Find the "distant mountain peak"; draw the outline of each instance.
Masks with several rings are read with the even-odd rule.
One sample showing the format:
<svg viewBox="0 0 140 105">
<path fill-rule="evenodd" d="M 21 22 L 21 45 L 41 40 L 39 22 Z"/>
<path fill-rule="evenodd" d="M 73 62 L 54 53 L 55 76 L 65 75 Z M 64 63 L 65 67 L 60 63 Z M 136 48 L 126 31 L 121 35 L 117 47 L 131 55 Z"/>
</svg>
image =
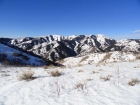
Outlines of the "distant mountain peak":
<svg viewBox="0 0 140 105">
<path fill-rule="evenodd" d="M 101 38 L 112 39 L 107 37 L 104 35 L 104 34 L 97 34 L 96 37 Z"/>
</svg>

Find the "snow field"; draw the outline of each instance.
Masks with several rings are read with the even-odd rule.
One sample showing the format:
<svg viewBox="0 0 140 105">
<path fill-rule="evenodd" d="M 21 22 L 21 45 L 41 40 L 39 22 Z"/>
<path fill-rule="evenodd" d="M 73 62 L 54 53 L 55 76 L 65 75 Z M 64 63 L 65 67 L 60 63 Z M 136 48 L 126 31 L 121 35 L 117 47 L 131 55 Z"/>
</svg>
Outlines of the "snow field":
<svg viewBox="0 0 140 105">
<path fill-rule="evenodd" d="M 88 64 L 93 64 L 108 63 L 116 62 L 120 62 L 124 61 L 122 62 L 135 61 L 136 59 L 136 55 L 135 55 L 132 53 L 127 53 L 123 52 L 123 53 L 116 51 L 115 52 L 105 53 L 96 53 L 87 55 L 80 57 L 69 57 L 64 59 L 62 63 L 65 65 L 70 66 L 68 67 L 73 66 L 75 66 L 80 65 L 78 66 Z"/>
<path fill-rule="evenodd" d="M 136 78 L 140 81 L 140 61 L 136 61 L 134 62 L 127 62 L 113 63 L 109 63 L 105 65 L 100 64 L 98 66 L 94 64 L 74 67 L 69 68 L 69 67 L 64 68 L 58 67 L 53 67 L 46 69 L 42 67 L 28 68 L 30 67 L 8 67 L 6 68 L 1 66 L 0 69 L 0 105 L 139 105 L 140 103 L 140 88 L 139 90 L 140 84 L 137 84 L 133 86 L 128 85 L 128 83 L 131 79 L 132 78 Z M 24 70 L 30 70 L 35 72 L 34 77 L 37 77 L 33 80 L 29 81 L 22 80 L 24 81 L 19 81 L 17 78 L 18 74 Z M 48 72 L 54 71 L 56 70 L 60 71 L 62 75 L 58 77 L 52 77 Z M 110 79 L 106 80 L 106 78 L 107 77 Z"/>
</svg>

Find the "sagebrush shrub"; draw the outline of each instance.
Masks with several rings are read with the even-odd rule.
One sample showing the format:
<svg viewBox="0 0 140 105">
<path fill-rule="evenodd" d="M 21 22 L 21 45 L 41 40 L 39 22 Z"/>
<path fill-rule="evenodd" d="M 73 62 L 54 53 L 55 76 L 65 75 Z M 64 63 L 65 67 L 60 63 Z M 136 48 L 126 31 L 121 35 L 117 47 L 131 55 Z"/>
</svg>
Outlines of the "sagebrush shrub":
<svg viewBox="0 0 140 105">
<path fill-rule="evenodd" d="M 100 79 L 103 79 L 105 81 L 109 81 L 111 77 L 111 75 L 109 75 L 105 77 L 100 77 Z"/>
<path fill-rule="evenodd" d="M 83 91 L 84 87 L 84 85 L 85 84 L 80 83 L 76 84 L 76 89 L 82 89 Z"/>
<path fill-rule="evenodd" d="M 75 88 L 79 90 L 82 90 L 87 89 L 87 79 L 86 81 L 80 82 L 75 85 Z"/>
<path fill-rule="evenodd" d="M 127 83 L 131 86 L 133 86 L 139 83 L 140 81 L 136 78 L 131 78 L 131 80 Z"/>
<path fill-rule="evenodd" d="M 34 79 L 33 74 L 34 76 L 34 72 L 30 70 L 26 70 L 28 71 L 23 71 L 18 75 L 18 79 L 21 81 L 22 80 L 28 80 L 26 81 L 33 80 Z"/>
<path fill-rule="evenodd" d="M 47 66 L 42 67 L 45 69 L 46 69 L 49 67 Z"/>
<path fill-rule="evenodd" d="M 52 71 L 51 70 L 50 75 L 54 77 L 58 77 L 62 75 L 62 73 L 57 70 L 56 71 Z"/>
<path fill-rule="evenodd" d="M 78 72 L 85 72 L 83 70 L 79 70 Z"/>
</svg>

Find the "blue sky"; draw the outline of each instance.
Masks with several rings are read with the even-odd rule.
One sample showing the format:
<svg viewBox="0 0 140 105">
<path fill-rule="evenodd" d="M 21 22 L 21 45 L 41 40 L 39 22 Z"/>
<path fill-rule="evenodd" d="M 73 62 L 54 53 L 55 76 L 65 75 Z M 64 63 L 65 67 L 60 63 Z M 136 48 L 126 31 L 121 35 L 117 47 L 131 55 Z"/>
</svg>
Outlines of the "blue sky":
<svg viewBox="0 0 140 105">
<path fill-rule="evenodd" d="M 0 0 L 0 37 L 10 37 L 14 38 L 21 37 L 35 37 L 48 35 L 53 34 L 64 35 L 62 36 L 72 35 L 77 34 L 75 35 L 83 34 L 87 35 L 92 34 L 96 35 L 97 34 L 104 34 L 105 36 L 117 39 L 128 38 L 139 38 L 140 40 L 140 0 Z"/>
</svg>

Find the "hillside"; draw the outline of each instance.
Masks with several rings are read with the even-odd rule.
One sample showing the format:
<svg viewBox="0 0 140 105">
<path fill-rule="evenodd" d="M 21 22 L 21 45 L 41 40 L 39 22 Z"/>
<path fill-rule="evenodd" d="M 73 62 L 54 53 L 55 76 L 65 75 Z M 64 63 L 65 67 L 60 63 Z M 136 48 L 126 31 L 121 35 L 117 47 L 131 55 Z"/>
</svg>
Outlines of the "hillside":
<svg viewBox="0 0 140 105">
<path fill-rule="evenodd" d="M 135 61 L 139 56 L 140 58 L 140 54 L 136 54 L 129 52 L 130 53 L 116 51 L 114 52 L 102 53 L 98 53 L 90 54 L 78 57 L 69 57 L 62 60 L 56 62 L 62 63 L 64 65 L 71 66 L 69 67 L 73 66 L 71 67 L 76 66 L 80 66 L 90 64 L 97 64 L 95 65 L 105 64 L 117 62 L 131 62 Z"/>
<path fill-rule="evenodd" d="M 25 65 L 23 66 L 27 65 L 40 66 L 45 65 L 45 61 L 44 61 L 41 59 L 30 55 L 22 52 L 16 49 L 6 46 L 2 44 L 0 44 L 0 62 L 4 65 L 12 65 L 21 66 Z"/>
<path fill-rule="evenodd" d="M 140 61 L 133 62 L 127 62 L 111 63 L 103 65 L 89 64 L 81 66 L 66 66 L 66 68 L 56 67 L 50 67 L 46 68 L 40 67 L 9 67 L 5 68 L 0 66 L 0 105 L 139 105 L 140 103 L 140 88 L 139 90 L 140 84 Z M 27 72 L 24 71 L 28 71 L 27 74 L 34 71 L 32 80 L 21 80 L 17 79 L 22 75 Z M 51 76 L 51 72 L 58 70 L 60 74 L 59 76 Z"/>
</svg>

